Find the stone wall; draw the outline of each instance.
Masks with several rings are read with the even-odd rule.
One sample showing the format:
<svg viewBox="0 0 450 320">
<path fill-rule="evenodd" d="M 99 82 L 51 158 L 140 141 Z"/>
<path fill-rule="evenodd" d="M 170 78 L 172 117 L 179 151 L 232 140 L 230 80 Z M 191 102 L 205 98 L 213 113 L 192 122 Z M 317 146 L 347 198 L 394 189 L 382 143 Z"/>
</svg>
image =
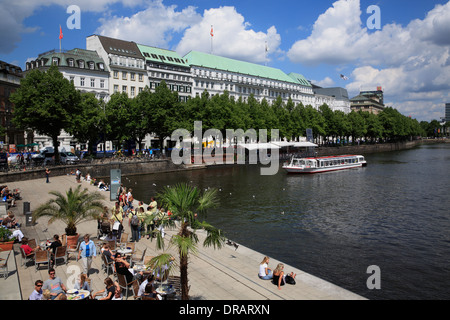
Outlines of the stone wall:
<svg viewBox="0 0 450 320">
<path fill-rule="evenodd" d="M 133 175 L 175 171 L 180 170 L 185 170 L 185 165 L 174 165 L 171 160 L 154 160 L 150 161 L 141 161 L 115 162 L 88 164 L 72 165 L 65 166 L 49 167 L 51 172 L 50 176 L 50 180 L 52 176 L 68 175 L 79 169 L 84 177 L 88 172 L 93 178 L 104 177 L 110 177 L 110 169 L 120 169 L 122 175 Z M 17 172 L 1 173 L 0 176 L 0 184 L 8 182 L 45 178 L 45 168 L 37 169 Z"/>
</svg>

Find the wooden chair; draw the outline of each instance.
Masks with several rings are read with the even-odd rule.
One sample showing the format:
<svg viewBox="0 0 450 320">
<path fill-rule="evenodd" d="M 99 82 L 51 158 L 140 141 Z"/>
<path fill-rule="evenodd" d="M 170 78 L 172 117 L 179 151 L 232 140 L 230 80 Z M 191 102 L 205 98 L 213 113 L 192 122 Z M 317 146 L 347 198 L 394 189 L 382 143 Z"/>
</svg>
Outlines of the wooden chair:
<svg viewBox="0 0 450 320">
<path fill-rule="evenodd" d="M 10 255 L 13 250 L 10 250 L 7 257 L 2 264 L 1 262 L 0 265 L 0 274 L 2 274 L 4 275 L 4 279 L 6 280 L 9 274 L 8 267 L 8 262 Z M 136 293 L 137 295 L 137 292 Z"/>
<path fill-rule="evenodd" d="M 127 283 L 125 275 L 124 275 L 117 273 L 117 278 L 119 286 L 121 289 L 125 290 L 125 294 L 126 300 L 128 297 L 128 293 L 129 287 L 133 284 L 133 281 L 137 281 L 135 280 L 132 281 L 132 282 L 128 283 Z"/>
<path fill-rule="evenodd" d="M 116 245 L 116 241 L 107 241 L 107 242 L 109 246 L 111 251 L 115 252 L 117 249 Z"/>
<path fill-rule="evenodd" d="M 46 262 L 48 269 L 50 266 L 50 259 L 49 252 L 45 250 L 46 251 L 37 251 L 33 254 L 35 254 L 35 264 L 36 272 L 39 268 L 40 263 L 41 264 L 45 264 Z"/>
<path fill-rule="evenodd" d="M 114 261 L 108 262 L 108 260 L 106 256 L 102 253 L 101 252 L 102 263 L 102 267 L 109 277 L 109 272 L 110 268 L 113 274 L 114 272 Z"/>
<path fill-rule="evenodd" d="M 122 243 L 126 243 L 128 242 L 128 238 L 129 234 L 124 232 L 122 232 L 121 237 L 119 242 Z"/>
<path fill-rule="evenodd" d="M 55 252 L 54 259 L 55 267 L 57 264 L 57 260 L 62 258 L 67 266 L 68 261 L 68 257 L 67 246 L 59 246 L 61 247 L 57 247 Z"/>
<path fill-rule="evenodd" d="M 28 240 L 28 245 L 33 249 L 34 249 L 38 246 L 37 245 L 36 239 L 32 239 Z"/>
<path fill-rule="evenodd" d="M 139 300 L 140 298 L 138 294 L 139 292 L 139 281 L 136 279 L 131 282 L 132 292 L 133 290 L 133 296 L 135 300 Z"/>
<path fill-rule="evenodd" d="M 147 248 L 145 248 L 142 254 L 143 255 L 137 255 L 136 253 L 131 256 L 131 264 L 142 263 L 144 263 L 145 256 Z"/>
<path fill-rule="evenodd" d="M 23 248 L 20 247 L 21 259 L 21 266 L 25 266 L 26 269 L 27 267 L 27 260 L 29 261 L 33 261 L 35 256 L 35 253 L 33 252 L 28 255 L 26 255 L 23 249 Z"/>
</svg>

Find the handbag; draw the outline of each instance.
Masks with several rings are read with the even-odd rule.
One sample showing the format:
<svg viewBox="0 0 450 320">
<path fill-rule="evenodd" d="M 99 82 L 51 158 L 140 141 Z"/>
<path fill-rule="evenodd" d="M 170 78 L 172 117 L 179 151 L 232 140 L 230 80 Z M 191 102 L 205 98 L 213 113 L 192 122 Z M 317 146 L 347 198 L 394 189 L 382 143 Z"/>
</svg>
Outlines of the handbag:
<svg viewBox="0 0 450 320">
<path fill-rule="evenodd" d="M 289 275 L 286 275 L 285 278 L 286 283 L 293 285 L 297 284 L 296 283 L 295 279 Z"/>
</svg>

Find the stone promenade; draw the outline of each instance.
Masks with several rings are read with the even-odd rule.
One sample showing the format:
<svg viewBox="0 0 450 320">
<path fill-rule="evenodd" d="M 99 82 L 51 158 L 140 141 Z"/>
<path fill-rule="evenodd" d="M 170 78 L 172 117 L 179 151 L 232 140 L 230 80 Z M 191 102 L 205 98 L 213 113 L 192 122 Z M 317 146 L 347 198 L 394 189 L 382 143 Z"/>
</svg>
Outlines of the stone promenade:
<svg viewBox="0 0 450 320">
<path fill-rule="evenodd" d="M 296 285 L 286 285 L 280 290 L 269 281 L 260 280 L 257 275 L 260 263 L 264 255 L 239 244 L 238 248 L 226 245 L 221 249 L 204 248 L 201 244 L 205 236 L 204 232 L 198 231 L 200 242 L 198 254 L 189 256 L 189 275 L 190 295 L 192 300 L 360 300 L 365 298 L 306 273 L 292 266 L 285 264 L 285 271 L 297 273 Z M 26 237 L 40 241 L 52 238 L 54 234 L 63 234 L 65 226 L 60 220 L 49 225 L 46 219 L 41 219 L 33 226 L 26 227 L 23 211 L 23 202 L 30 202 L 31 211 L 52 197 L 48 192 L 54 190 L 64 193 L 70 188 L 76 188 L 78 184 L 73 176 L 67 176 L 50 177 L 50 183 L 45 183 L 45 178 L 18 182 L 0 183 L 7 184 L 10 189 L 19 188 L 23 199 L 12 210 L 22 224 L 21 229 Z M 19 249 L 20 244 L 14 244 L 14 250 L 15 254 L 14 259 L 9 259 L 9 277 L 5 280 L 0 278 L 0 300 L 26 300 L 34 289 L 34 282 L 39 279 L 44 280 L 48 279 L 47 267 L 41 266 L 37 272 L 34 266 L 22 267 Z M 103 282 L 106 276 L 101 267 L 101 259 L 98 255 L 94 260 L 90 276 L 91 282 L 91 287 L 94 292 L 104 288 Z M 81 262 L 72 257 L 67 265 L 59 264 L 56 268 L 56 273 L 68 287 L 72 287 L 73 274 L 71 270 L 75 267 L 81 267 Z M 155 248 L 156 241 L 141 239 L 135 246 L 140 253 L 147 249 L 146 256 L 154 256 L 162 253 Z M 81 235 L 89 233 L 96 242 L 97 229 L 97 221 L 86 221 L 78 225 L 78 231 Z M 98 189 L 87 182 L 83 181 L 81 186 L 94 192 Z M 113 202 L 109 201 L 109 192 L 103 192 L 105 197 L 104 204 L 112 208 Z M 271 257 L 269 267 L 274 269 L 279 262 L 275 257 Z M 177 230 L 166 230 L 166 239 L 170 238 Z M 126 232 L 131 235 L 128 218 L 124 224 Z M 167 252 L 171 253 L 178 257 L 174 249 L 166 248 Z M 173 275 L 179 275 L 179 271 L 174 268 Z M 6 257 L 7 252 L 1 252 L 0 257 Z M 147 204 L 149 199 L 142 199 Z M 132 294 L 128 299 L 133 300 Z"/>
</svg>

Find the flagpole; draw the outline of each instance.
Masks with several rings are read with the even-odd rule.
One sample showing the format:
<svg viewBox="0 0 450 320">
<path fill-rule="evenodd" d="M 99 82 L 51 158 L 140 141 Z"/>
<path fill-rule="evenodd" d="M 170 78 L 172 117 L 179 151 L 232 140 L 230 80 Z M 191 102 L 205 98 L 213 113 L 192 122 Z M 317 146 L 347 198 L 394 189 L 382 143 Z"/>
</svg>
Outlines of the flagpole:
<svg viewBox="0 0 450 320">
<path fill-rule="evenodd" d="M 211 25 L 211 33 L 210 31 L 211 39 L 211 54 L 213 54 L 213 25 Z"/>
</svg>

